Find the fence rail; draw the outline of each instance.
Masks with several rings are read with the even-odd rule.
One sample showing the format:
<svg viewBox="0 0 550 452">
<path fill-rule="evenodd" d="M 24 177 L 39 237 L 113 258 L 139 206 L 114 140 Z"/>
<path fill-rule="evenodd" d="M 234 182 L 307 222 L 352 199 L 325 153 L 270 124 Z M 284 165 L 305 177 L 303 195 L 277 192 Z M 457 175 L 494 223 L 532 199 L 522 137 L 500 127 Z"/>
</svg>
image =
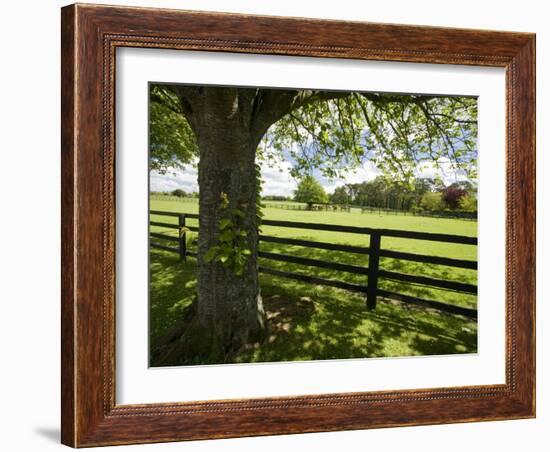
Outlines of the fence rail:
<svg viewBox="0 0 550 452">
<path fill-rule="evenodd" d="M 454 219 L 473 220 L 477 220 L 477 212 L 472 212 L 452 210 L 442 210 L 432 211 L 421 209 L 412 209 L 381 207 L 366 206 L 354 204 L 314 204 L 309 206 L 305 203 L 291 202 L 281 202 L 265 201 L 266 207 L 271 208 L 289 210 L 307 211 L 310 210 L 328 212 L 345 212 L 350 213 L 354 210 L 359 210 L 362 214 L 367 213 L 382 215 L 383 214 L 388 215 L 419 216 L 437 218 L 445 218 Z"/>
<path fill-rule="evenodd" d="M 359 275 L 365 275 L 368 283 L 364 285 L 259 266 L 259 270 L 263 273 L 321 285 L 329 286 L 366 294 L 366 304 L 369 309 L 376 309 L 377 297 L 395 299 L 408 303 L 477 319 L 477 310 L 438 301 L 425 299 L 381 289 L 377 286 L 379 279 L 391 280 L 468 294 L 477 294 L 477 286 L 472 284 L 390 271 L 379 268 L 380 256 L 401 260 L 477 270 L 477 261 L 427 255 L 381 249 L 381 237 L 392 237 L 477 246 L 477 237 L 387 229 L 275 220 L 264 220 L 261 225 L 289 228 L 330 231 L 366 235 L 370 236 L 369 247 L 346 245 L 266 235 L 259 235 L 259 241 L 366 255 L 370 255 L 368 267 L 341 263 L 265 251 L 259 251 L 259 257 L 267 260 L 291 263 L 312 267 L 323 268 Z M 150 231 L 150 238 L 178 242 L 178 248 L 168 246 L 155 242 L 150 243 L 151 247 L 180 254 L 180 259 L 185 260 L 187 256 L 196 257 L 196 252 L 186 249 L 186 231 L 197 232 L 199 228 L 195 226 L 186 226 L 186 219 L 198 219 L 198 214 L 189 214 L 151 210 L 150 215 L 178 218 L 178 224 L 155 221 L 151 221 L 149 225 L 178 230 L 178 237 Z"/>
</svg>

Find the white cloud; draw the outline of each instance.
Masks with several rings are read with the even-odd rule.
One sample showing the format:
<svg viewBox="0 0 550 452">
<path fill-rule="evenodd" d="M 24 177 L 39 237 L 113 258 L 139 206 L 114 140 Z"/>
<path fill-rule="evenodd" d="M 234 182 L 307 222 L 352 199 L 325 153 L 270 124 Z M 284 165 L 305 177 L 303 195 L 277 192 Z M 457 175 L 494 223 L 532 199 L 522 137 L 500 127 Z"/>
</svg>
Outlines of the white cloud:
<svg viewBox="0 0 550 452">
<path fill-rule="evenodd" d="M 150 175 L 150 191 L 169 192 L 179 188 L 187 192 L 194 192 L 198 191 L 198 173 L 196 167 L 187 164 L 183 169 L 177 168 L 169 168 L 166 174 L 161 174 L 156 171 L 152 171 Z"/>
<path fill-rule="evenodd" d="M 333 193 L 336 188 L 348 184 L 360 183 L 366 181 L 373 181 L 381 172 L 374 164 L 372 161 L 365 161 L 363 165 L 355 169 L 347 171 L 343 178 L 334 180 L 322 180 L 321 182 L 323 186 L 328 193 Z"/>
<path fill-rule="evenodd" d="M 424 162 L 419 165 L 416 172 L 416 176 L 420 178 L 441 178 L 445 185 L 449 185 L 455 182 L 464 181 L 469 180 L 464 171 L 457 171 L 454 167 L 450 159 L 446 158 L 441 158 L 438 164 L 431 161 Z"/>
<path fill-rule="evenodd" d="M 262 188 L 262 195 L 292 196 L 297 186 L 296 180 L 291 176 L 290 171 L 292 167 L 290 162 L 282 160 L 279 160 L 272 168 L 264 162 L 261 166 L 261 172 L 264 182 Z"/>
<path fill-rule="evenodd" d="M 198 176 L 197 167 L 188 164 L 184 169 L 174 168 L 169 168 L 165 174 L 161 174 L 156 171 L 152 171 L 150 175 L 150 191 L 169 192 L 179 188 L 187 192 L 195 192 L 199 190 L 198 183 Z M 264 180 L 262 195 L 292 196 L 297 184 L 290 174 L 291 166 L 289 161 L 279 160 L 273 168 L 264 163 L 262 165 L 262 177 Z"/>
</svg>

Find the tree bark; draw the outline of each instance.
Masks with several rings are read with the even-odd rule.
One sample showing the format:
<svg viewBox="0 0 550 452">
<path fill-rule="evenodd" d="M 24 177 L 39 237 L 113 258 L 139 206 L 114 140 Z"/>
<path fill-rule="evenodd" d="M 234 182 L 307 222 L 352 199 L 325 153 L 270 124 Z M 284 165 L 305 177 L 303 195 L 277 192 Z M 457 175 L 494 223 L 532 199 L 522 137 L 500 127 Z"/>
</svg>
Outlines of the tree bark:
<svg viewBox="0 0 550 452">
<path fill-rule="evenodd" d="M 177 346 L 163 360 L 168 364 L 183 360 L 187 362 L 220 362 L 243 345 L 261 339 L 265 328 L 265 318 L 260 291 L 258 273 L 258 224 L 256 207 L 257 185 L 255 157 L 260 137 L 252 132 L 253 93 L 241 89 L 219 88 L 205 88 L 200 101 L 193 105 L 194 128 L 199 148 L 199 184 L 200 190 L 199 207 L 198 268 L 198 297 L 188 326 Z M 246 243 L 251 252 L 242 276 L 237 276 L 231 268 L 224 267 L 220 262 L 207 262 L 204 255 L 218 242 L 219 222 L 225 213 L 221 205 L 222 194 L 226 195 L 229 202 L 229 210 L 237 207 L 244 212 L 243 227 L 247 234 Z"/>
<path fill-rule="evenodd" d="M 259 142 L 271 124 L 289 112 L 312 101 L 340 97 L 342 93 L 327 93 L 315 91 L 193 86 L 170 86 L 171 90 L 180 98 L 182 110 L 195 134 L 199 151 L 199 188 L 198 290 L 197 299 L 186 322 L 188 326 L 179 340 L 164 351 L 162 360 L 165 365 L 188 363 L 223 362 L 229 354 L 238 350 L 242 345 L 259 340 L 263 335 L 266 327 L 258 276 L 258 224 L 256 207 L 257 185 L 255 158 Z M 218 244 L 219 222 L 224 213 L 221 203 L 222 194 L 228 198 L 230 209 L 237 207 L 244 211 L 243 228 L 246 232 L 247 248 L 251 251 L 243 276 L 237 276 L 232 269 L 219 263 L 205 260 L 206 253 L 214 246 Z"/>
</svg>

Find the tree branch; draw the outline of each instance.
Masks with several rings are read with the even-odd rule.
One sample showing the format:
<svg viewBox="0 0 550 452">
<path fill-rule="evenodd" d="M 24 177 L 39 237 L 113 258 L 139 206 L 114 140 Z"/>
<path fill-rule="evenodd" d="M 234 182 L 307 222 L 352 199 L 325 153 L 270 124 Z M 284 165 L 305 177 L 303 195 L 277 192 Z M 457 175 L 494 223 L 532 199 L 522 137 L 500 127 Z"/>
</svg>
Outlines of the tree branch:
<svg viewBox="0 0 550 452">
<path fill-rule="evenodd" d="M 287 114 L 300 108 L 319 101 L 327 101 L 333 99 L 349 96 L 350 92 L 336 91 L 294 90 L 261 89 L 256 96 L 262 96 L 254 102 L 256 111 L 254 118 L 253 130 L 255 134 L 261 138 L 266 132 L 269 127 Z"/>
<path fill-rule="evenodd" d="M 195 110 L 199 107 L 202 88 L 197 86 L 171 85 L 161 85 L 175 94 L 179 99 L 182 112 L 195 133 L 197 133 L 197 125 L 195 115 Z"/>
</svg>

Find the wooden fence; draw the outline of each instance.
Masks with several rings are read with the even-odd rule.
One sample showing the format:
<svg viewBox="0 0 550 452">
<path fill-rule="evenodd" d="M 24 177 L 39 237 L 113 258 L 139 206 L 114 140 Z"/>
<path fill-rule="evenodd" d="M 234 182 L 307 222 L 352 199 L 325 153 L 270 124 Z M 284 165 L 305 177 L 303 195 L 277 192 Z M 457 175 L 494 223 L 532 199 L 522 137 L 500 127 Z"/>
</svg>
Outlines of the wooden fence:
<svg viewBox="0 0 550 452">
<path fill-rule="evenodd" d="M 454 219 L 473 220 L 477 220 L 477 212 L 454 211 L 444 210 L 437 211 L 419 210 L 406 210 L 377 207 L 356 207 L 361 209 L 361 213 L 376 213 L 380 215 L 384 214 L 389 215 L 420 216 L 425 217 Z"/>
<path fill-rule="evenodd" d="M 477 309 L 468 308 L 439 301 L 425 299 L 380 289 L 378 285 L 379 278 L 475 295 L 478 286 L 466 283 L 389 271 L 380 268 L 379 261 L 381 257 L 467 269 L 477 270 L 477 261 L 464 260 L 446 257 L 433 256 L 383 249 L 381 247 L 381 237 L 396 237 L 417 240 L 442 242 L 476 246 L 478 241 L 476 237 L 386 229 L 274 220 L 263 220 L 261 225 L 270 226 L 370 235 L 369 247 L 346 245 L 266 235 L 260 235 L 260 241 L 265 242 L 366 255 L 370 255 L 368 267 L 327 261 L 264 251 L 259 251 L 259 256 L 264 259 L 334 270 L 368 276 L 366 285 L 291 272 L 260 266 L 259 270 L 263 273 L 295 280 L 333 287 L 366 294 L 367 309 L 375 309 L 378 296 L 477 319 Z M 149 234 L 152 239 L 159 239 L 176 242 L 177 246 L 168 246 L 151 241 L 149 246 L 179 254 L 181 260 L 185 260 L 187 256 L 196 257 L 196 252 L 186 249 L 185 231 L 198 232 L 198 226 L 186 226 L 186 219 L 198 219 L 198 214 L 189 214 L 161 211 L 149 211 L 152 216 L 178 217 L 178 224 L 154 221 L 150 221 L 150 225 L 179 230 L 179 237 L 155 232 Z"/>
<path fill-rule="evenodd" d="M 333 204 L 314 204 L 309 206 L 304 203 L 283 203 L 267 202 L 265 207 L 269 208 L 304 211 L 343 212 L 350 213 L 353 211 L 359 211 L 363 214 L 368 213 L 382 215 L 390 215 L 417 216 L 439 218 L 473 220 L 477 220 L 477 212 L 451 211 L 406 210 L 402 209 L 396 209 L 381 207 L 375 207 L 355 205 Z"/>
</svg>

